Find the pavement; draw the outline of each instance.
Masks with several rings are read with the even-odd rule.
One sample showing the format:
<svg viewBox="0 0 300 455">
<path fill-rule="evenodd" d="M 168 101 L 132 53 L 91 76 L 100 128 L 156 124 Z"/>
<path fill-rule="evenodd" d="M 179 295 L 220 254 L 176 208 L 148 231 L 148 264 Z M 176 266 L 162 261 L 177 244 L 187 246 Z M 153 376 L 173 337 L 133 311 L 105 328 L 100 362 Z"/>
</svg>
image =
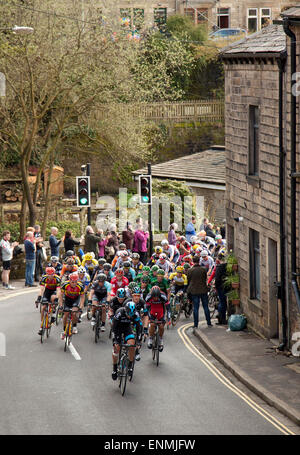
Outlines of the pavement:
<svg viewBox="0 0 300 455">
<path fill-rule="evenodd" d="M 6 296 L 9 297 L 9 296 L 25 292 L 31 292 L 36 291 L 40 288 L 39 287 L 37 282 L 33 283 L 38 286 L 30 288 L 29 287 L 25 287 L 25 281 L 24 279 L 22 280 L 11 280 L 9 284 L 16 288 L 13 290 L 7 290 L 3 287 L 1 283 L 0 284 L 0 300 L 4 300 Z"/>
<path fill-rule="evenodd" d="M 233 332 L 228 330 L 228 326 L 219 326 L 215 325 L 211 328 L 208 328 L 205 322 L 201 322 L 198 328 L 193 331 L 194 334 L 214 357 L 220 362 L 236 377 L 257 395 L 269 404 L 274 407 L 287 417 L 300 426 L 300 359 L 277 350 L 275 345 L 269 340 L 260 338 L 253 333 L 246 329 L 242 331 Z"/>
</svg>

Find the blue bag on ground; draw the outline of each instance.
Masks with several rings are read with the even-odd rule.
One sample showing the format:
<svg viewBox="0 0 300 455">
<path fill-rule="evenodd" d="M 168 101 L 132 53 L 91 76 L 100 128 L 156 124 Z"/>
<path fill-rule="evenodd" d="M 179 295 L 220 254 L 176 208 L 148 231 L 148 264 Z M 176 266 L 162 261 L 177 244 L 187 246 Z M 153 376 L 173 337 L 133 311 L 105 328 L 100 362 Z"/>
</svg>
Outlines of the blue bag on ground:
<svg viewBox="0 0 300 455">
<path fill-rule="evenodd" d="M 231 315 L 228 320 L 228 326 L 231 332 L 232 331 L 239 331 L 243 330 L 246 326 L 247 320 L 245 316 L 243 315 L 237 314 L 233 314 L 235 315 Z"/>
</svg>

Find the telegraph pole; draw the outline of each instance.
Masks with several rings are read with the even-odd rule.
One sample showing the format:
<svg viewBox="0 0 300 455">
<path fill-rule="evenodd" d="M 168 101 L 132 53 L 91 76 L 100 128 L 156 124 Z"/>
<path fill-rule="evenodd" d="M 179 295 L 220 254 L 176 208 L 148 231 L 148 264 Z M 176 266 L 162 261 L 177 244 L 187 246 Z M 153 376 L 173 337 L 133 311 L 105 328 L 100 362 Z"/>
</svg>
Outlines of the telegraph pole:
<svg viewBox="0 0 300 455">
<path fill-rule="evenodd" d="M 87 209 L 87 214 L 88 224 L 90 227 L 91 223 L 91 200 L 90 201 L 90 205 Z M 87 163 L 86 168 L 86 175 L 89 176 L 90 176 L 91 167 L 90 163 Z M 91 194 L 90 197 L 91 198 Z"/>
<path fill-rule="evenodd" d="M 153 249 L 153 241 L 152 222 L 152 197 L 151 195 L 150 203 L 148 207 L 148 211 L 149 229 L 149 240 L 150 256 L 151 256 Z M 151 163 L 148 163 L 148 175 L 152 176 Z"/>
</svg>

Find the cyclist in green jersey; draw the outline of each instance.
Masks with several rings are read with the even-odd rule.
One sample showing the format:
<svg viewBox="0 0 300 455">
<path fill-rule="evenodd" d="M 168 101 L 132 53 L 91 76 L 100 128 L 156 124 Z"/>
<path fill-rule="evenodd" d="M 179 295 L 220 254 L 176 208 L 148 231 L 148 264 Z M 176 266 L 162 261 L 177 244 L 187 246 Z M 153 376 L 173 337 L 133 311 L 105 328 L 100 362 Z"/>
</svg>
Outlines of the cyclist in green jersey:
<svg viewBox="0 0 300 455">
<path fill-rule="evenodd" d="M 160 269 L 157 272 L 157 277 L 152 280 L 150 284 L 151 284 L 151 287 L 156 286 L 158 286 L 162 292 L 164 292 L 168 299 L 169 301 L 170 295 L 170 287 L 169 280 L 165 278 L 165 274 L 164 270 Z"/>
</svg>

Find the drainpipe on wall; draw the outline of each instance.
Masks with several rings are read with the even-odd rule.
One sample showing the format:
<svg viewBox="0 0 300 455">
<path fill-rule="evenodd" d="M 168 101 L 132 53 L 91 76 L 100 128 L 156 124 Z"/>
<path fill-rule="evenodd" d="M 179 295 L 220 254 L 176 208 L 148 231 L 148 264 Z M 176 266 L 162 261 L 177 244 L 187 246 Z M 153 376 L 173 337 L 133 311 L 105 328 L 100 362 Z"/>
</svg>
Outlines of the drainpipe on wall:
<svg viewBox="0 0 300 455">
<path fill-rule="evenodd" d="M 285 51 L 277 61 L 279 69 L 279 182 L 280 216 L 280 281 L 278 284 L 278 297 L 281 301 L 282 315 L 282 342 L 278 348 L 282 352 L 287 344 L 287 319 L 286 315 L 287 311 L 286 304 L 286 234 L 285 197 L 285 178 L 286 156 L 283 144 L 283 80 L 285 69 L 287 55 Z"/>
</svg>

